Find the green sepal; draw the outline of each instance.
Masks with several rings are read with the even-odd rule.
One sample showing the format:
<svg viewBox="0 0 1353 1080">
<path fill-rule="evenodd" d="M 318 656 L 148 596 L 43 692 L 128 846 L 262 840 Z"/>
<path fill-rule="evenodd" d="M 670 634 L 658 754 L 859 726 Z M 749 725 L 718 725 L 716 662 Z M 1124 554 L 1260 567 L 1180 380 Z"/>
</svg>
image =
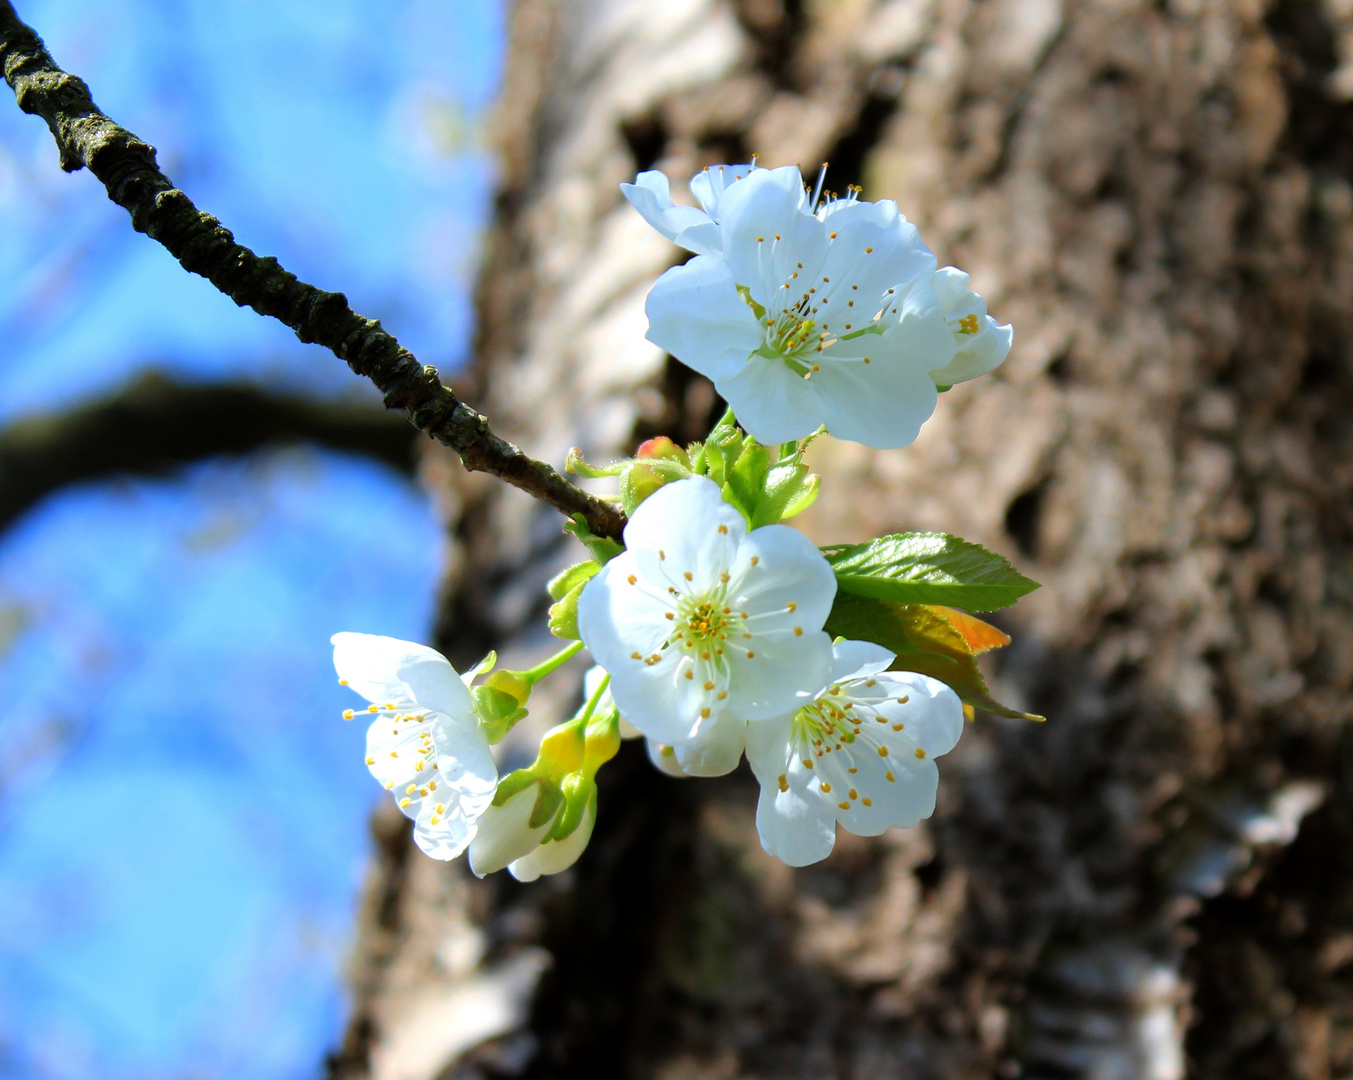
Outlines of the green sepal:
<svg viewBox="0 0 1353 1080">
<path fill-rule="evenodd" d="M 497 655 L 495 650 L 490 650 L 478 663 L 461 674 L 462 681 L 468 686 L 479 676 L 491 670 L 497 662 Z"/>
<path fill-rule="evenodd" d="M 574 536 L 587 547 L 597 563 L 603 565 L 623 551 L 623 546 L 608 537 L 597 536 L 590 531 L 583 513 L 577 513 L 563 527 L 564 531 Z"/>
<path fill-rule="evenodd" d="M 730 418 L 730 414 L 726 414 L 711 432 L 704 444 L 706 472 L 708 476 L 721 487 L 728 481 L 731 472 L 742 451 L 744 440 L 744 435 Z"/>
<path fill-rule="evenodd" d="M 619 495 L 622 509 L 630 516 L 641 503 L 665 484 L 692 476 L 690 469 L 680 461 L 668 458 L 651 457 L 633 461 L 621 474 L 619 484 Z"/>
<path fill-rule="evenodd" d="M 1008 606 L 1040 585 L 1022 575 L 1002 556 L 961 538 L 939 533 L 905 533 L 882 537 L 862 544 L 834 546 L 823 550 L 837 577 L 838 588 L 844 592 L 902 604 L 946 605 L 976 611 L 990 611 Z"/>
<path fill-rule="evenodd" d="M 799 461 L 791 459 L 770 469 L 764 483 L 763 489 L 757 500 L 751 521 L 752 528 L 777 523 L 807 509 L 815 500 L 820 489 L 820 478 Z"/>
<path fill-rule="evenodd" d="M 529 828 L 538 828 L 554 819 L 564 801 L 565 797 L 559 786 L 551 783 L 541 782 L 532 811 L 527 823 Z M 548 834 L 542 839 L 542 843 L 549 838 Z"/>
<path fill-rule="evenodd" d="M 494 744 L 500 741 L 514 725 L 528 714 L 528 710 L 522 707 L 517 698 L 501 689 L 485 684 L 471 688 L 475 711 L 489 744 Z"/>
<path fill-rule="evenodd" d="M 551 579 L 547 586 L 548 594 L 557 601 L 549 609 L 548 626 L 551 633 L 566 640 L 579 640 L 577 621 L 578 604 L 583 588 L 591 578 L 599 572 L 601 567 L 597 561 L 583 561 L 567 568 Z"/>
<path fill-rule="evenodd" d="M 551 634 L 564 640 L 579 640 L 578 613 L 580 598 L 588 581 L 584 580 L 573 588 L 561 599 L 550 606 L 548 614 L 548 628 Z"/>
<path fill-rule="evenodd" d="M 493 806 L 501 806 L 505 804 L 513 797 L 534 784 L 539 782 L 539 778 L 532 768 L 516 770 L 499 780 L 492 802 Z"/>
<path fill-rule="evenodd" d="M 550 841 L 562 841 L 574 832 L 581 823 L 588 806 L 596 799 L 596 785 L 592 777 L 580 772 L 567 776 L 561 785 L 562 790 L 561 797 L 565 807 L 549 834 L 542 839 L 542 843 Z"/>
<path fill-rule="evenodd" d="M 722 487 L 724 499 L 739 510 L 751 525 L 762 496 L 771 466 L 770 451 L 751 438 L 747 438 Z"/>
<path fill-rule="evenodd" d="M 1045 717 L 1012 709 L 992 698 L 976 661 L 976 655 L 1006 639 L 1002 633 L 973 617 L 932 605 L 905 605 L 839 591 L 824 628 L 830 636 L 875 642 L 897 655 L 889 670 L 912 671 L 933 677 L 952 688 L 964 704 L 1006 717 L 1042 721 Z M 986 632 L 974 632 L 973 623 Z"/>
<path fill-rule="evenodd" d="M 571 591 L 588 580 L 601 570 L 600 564 L 594 560 L 575 563 L 554 576 L 547 584 L 547 591 L 553 600 L 561 600 Z"/>
</svg>

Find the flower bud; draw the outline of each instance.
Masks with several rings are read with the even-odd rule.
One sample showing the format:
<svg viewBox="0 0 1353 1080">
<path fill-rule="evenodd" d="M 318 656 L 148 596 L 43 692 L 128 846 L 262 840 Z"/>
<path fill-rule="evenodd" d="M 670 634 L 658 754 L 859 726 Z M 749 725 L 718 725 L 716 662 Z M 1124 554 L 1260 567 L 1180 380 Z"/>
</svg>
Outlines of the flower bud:
<svg viewBox="0 0 1353 1080">
<path fill-rule="evenodd" d="M 525 706 L 531 694 L 532 684 L 518 672 L 504 670 L 500 670 L 491 674 L 485 681 L 483 685 L 511 696 L 516 702 L 518 706 Z"/>
<path fill-rule="evenodd" d="M 659 436 L 642 442 L 636 453 L 636 457 L 640 459 L 649 459 L 656 458 L 674 461 L 689 470 L 691 463 L 686 451 L 669 438 L 665 436 Z"/>
<path fill-rule="evenodd" d="M 471 871 L 480 877 L 503 868 L 534 851 L 553 827 L 558 813 L 547 815 L 545 821 L 533 826 L 531 822 L 542 792 L 542 784 L 537 779 L 513 794 L 500 805 L 491 805 L 480 819 L 477 832 L 469 847 L 468 854 Z"/>
</svg>

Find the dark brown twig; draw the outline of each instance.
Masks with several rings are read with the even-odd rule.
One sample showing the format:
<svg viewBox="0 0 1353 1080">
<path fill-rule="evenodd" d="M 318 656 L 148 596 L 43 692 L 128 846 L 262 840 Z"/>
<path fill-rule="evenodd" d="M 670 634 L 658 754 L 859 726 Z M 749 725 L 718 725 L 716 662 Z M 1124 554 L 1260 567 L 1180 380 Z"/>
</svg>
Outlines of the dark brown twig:
<svg viewBox="0 0 1353 1080">
<path fill-rule="evenodd" d="M 441 384 L 434 368 L 424 366 L 377 322 L 353 312 L 343 293 L 326 292 L 299 280 L 270 257 L 260 257 L 242 245 L 216 219 L 200 210 L 158 170 L 155 149 L 99 112 L 84 81 L 59 69 L 35 32 L 23 23 L 8 0 L 0 0 L 0 67 L 22 110 L 44 118 L 57 141 L 62 169 L 74 171 L 86 166 L 105 186 L 111 199 L 130 213 L 133 227 L 161 243 L 188 270 L 204 277 L 238 304 L 284 322 L 303 342 L 322 344 L 381 389 L 387 408 L 402 410 L 415 426 L 459 454 L 467 469 L 492 473 L 570 516 L 581 512 L 594 533 L 619 538 L 625 518 L 619 509 L 573 486 L 548 464 L 531 458 L 489 430 L 488 421 Z"/>
</svg>

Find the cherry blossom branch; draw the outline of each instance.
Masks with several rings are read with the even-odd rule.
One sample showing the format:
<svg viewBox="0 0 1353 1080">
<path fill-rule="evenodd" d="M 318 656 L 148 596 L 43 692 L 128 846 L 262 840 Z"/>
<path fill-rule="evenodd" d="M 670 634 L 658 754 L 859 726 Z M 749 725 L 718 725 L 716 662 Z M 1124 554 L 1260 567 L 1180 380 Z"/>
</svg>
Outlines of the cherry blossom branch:
<svg viewBox="0 0 1353 1080">
<path fill-rule="evenodd" d="M 111 199 L 130 213 L 133 227 L 161 243 L 188 271 L 204 276 L 239 305 L 278 319 L 294 331 L 301 341 L 323 345 L 382 391 L 386 408 L 402 410 L 413 425 L 458 453 L 467 469 L 491 473 L 570 516 L 582 513 L 593 533 L 619 538 L 625 521 L 622 511 L 572 485 L 548 464 L 531 458 L 490 430 L 487 419 L 463 402 L 377 322 L 352 311 L 343 293 L 325 292 L 296 278 L 271 257 L 261 257 L 242 245 L 215 218 L 199 210 L 157 167 L 154 148 L 112 121 L 95 106 L 86 83 L 57 66 L 38 35 L 20 20 L 9 0 L 0 0 L 0 67 L 22 111 L 43 117 L 54 136 L 64 171 L 86 167 L 104 184 Z"/>
<path fill-rule="evenodd" d="M 323 403 L 240 384 L 192 385 L 152 372 L 103 399 L 57 414 L 26 417 L 0 430 L 0 531 L 7 527 L 42 498 L 69 485 L 119 474 L 155 475 L 182 464 L 218 455 L 245 453 L 267 445 L 308 442 L 369 456 L 407 474 L 417 465 L 413 432 L 397 417 L 374 406 L 339 402 Z"/>
</svg>

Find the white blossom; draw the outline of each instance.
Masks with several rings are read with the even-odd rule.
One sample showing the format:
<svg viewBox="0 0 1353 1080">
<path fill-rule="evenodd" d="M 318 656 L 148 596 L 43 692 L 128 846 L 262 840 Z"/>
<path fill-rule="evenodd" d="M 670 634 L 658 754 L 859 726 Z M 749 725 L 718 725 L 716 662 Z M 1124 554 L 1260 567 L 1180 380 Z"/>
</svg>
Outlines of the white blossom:
<svg viewBox="0 0 1353 1080">
<path fill-rule="evenodd" d="M 991 371 L 1002 363 L 1010 352 L 1013 336 L 1012 326 L 999 324 L 987 314 L 986 306 L 981 296 L 969 288 L 970 275 L 954 267 L 945 267 L 935 273 L 931 283 L 942 314 L 955 336 L 956 349 L 953 358 L 944 366 L 929 372 L 938 387 L 946 387 L 976 378 Z"/>
<path fill-rule="evenodd" d="M 778 716 L 813 699 L 827 683 L 831 668 L 831 641 L 822 629 L 836 593 L 835 575 L 819 551 L 801 533 L 785 525 L 771 525 L 749 531 L 740 513 L 722 499 L 719 487 L 707 478 L 693 477 L 665 485 L 641 504 L 624 529 L 627 550 L 610 561 L 585 587 L 579 603 L 579 630 L 594 659 L 611 674 L 610 691 L 621 714 L 644 735 L 660 743 L 678 744 L 718 729 L 725 712 L 742 721 Z"/>
<path fill-rule="evenodd" d="M 953 749 L 963 731 L 963 705 L 953 690 L 933 678 L 915 673 L 885 671 L 895 657 L 889 651 L 869 642 L 842 641 L 835 644 L 833 680 L 814 702 L 776 719 L 748 725 L 747 756 L 761 787 L 756 821 L 764 850 L 794 867 L 823 860 L 833 849 L 837 822 L 856 835 L 875 836 L 892 827 L 911 827 L 934 812 L 938 780 L 935 758 Z"/>
<path fill-rule="evenodd" d="M 419 847 L 431 857 L 446 860 L 459 856 L 475 836 L 478 821 L 492 800 L 497 782 L 497 769 L 475 712 L 470 692 L 451 664 L 436 651 L 418 644 L 382 636 L 344 632 L 331 637 L 339 680 L 371 703 L 365 711 L 375 715 L 367 734 L 366 763 L 377 780 L 390 790 L 402 812 L 415 821 L 414 838 Z M 350 720 L 361 711 L 348 710 L 344 716 Z"/>
<path fill-rule="evenodd" d="M 721 250 L 721 237 L 718 225 L 720 200 L 725 190 L 734 183 L 759 170 L 755 165 L 721 165 L 711 165 L 691 179 L 690 189 L 704 209 L 673 205 L 668 178 L 662 172 L 650 171 L 639 173 L 634 184 L 621 184 L 621 191 L 645 220 L 669 240 L 697 254 L 718 254 Z"/>
<path fill-rule="evenodd" d="M 554 824 L 554 815 L 533 827 L 528 823 L 540 793 L 540 783 L 536 782 L 515 793 L 501 804 L 488 806 L 479 820 L 477 832 L 469 846 L 468 859 L 472 872 L 481 877 L 506 867 L 534 851 Z"/>
</svg>

